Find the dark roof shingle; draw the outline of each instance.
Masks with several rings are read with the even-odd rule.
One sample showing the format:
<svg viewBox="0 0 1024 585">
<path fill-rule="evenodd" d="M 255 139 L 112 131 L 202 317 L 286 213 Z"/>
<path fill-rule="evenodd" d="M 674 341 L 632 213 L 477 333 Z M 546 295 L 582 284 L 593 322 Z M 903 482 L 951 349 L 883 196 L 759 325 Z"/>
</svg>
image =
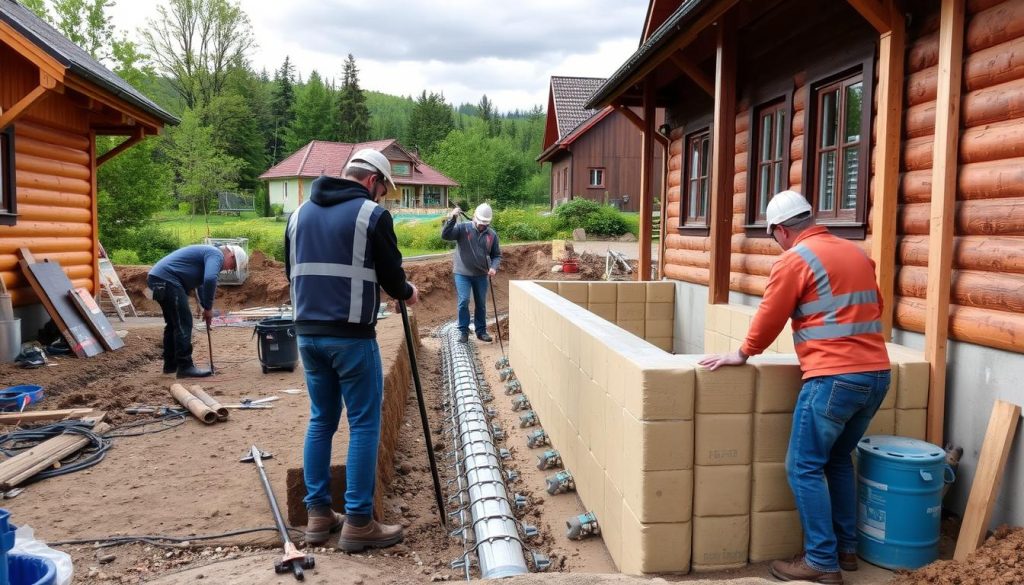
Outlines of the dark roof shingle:
<svg viewBox="0 0 1024 585">
<path fill-rule="evenodd" d="M 599 109 L 586 109 L 584 106 L 596 90 L 600 88 L 606 80 L 602 78 L 551 76 L 551 90 L 554 102 L 555 113 L 558 129 L 558 139 L 560 140 L 566 136 L 597 113 Z"/>
<path fill-rule="evenodd" d="M 0 0 L 0 20 L 8 24 L 66 67 L 71 73 L 99 86 L 120 98 L 152 115 L 167 124 L 177 124 L 180 120 L 162 108 L 93 58 L 83 49 L 72 42 L 29 10 L 14 0 Z"/>
</svg>

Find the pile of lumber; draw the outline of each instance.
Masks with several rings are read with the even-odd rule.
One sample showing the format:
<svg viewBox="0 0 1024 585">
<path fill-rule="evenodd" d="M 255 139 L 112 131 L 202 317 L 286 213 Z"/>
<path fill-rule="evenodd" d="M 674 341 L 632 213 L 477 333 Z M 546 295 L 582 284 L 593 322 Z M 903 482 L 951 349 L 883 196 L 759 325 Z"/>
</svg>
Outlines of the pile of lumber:
<svg viewBox="0 0 1024 585">
<path fill-rule="evenodd" d="M 22 452 L 15 456 L 0 463 L 0 489 L 11 489 L 27 481 L 40 472 L 59 464 L 62 460 L 86 447 L 90 441 L 88 437 L 78 434 L 67 433 L 52 438 Z M 106 416 L 101 413 L 83 420 L 92 424 L 92 432 L 101 435 L 109 430 L 110 426 L 101 420 Z"/>
</svg>

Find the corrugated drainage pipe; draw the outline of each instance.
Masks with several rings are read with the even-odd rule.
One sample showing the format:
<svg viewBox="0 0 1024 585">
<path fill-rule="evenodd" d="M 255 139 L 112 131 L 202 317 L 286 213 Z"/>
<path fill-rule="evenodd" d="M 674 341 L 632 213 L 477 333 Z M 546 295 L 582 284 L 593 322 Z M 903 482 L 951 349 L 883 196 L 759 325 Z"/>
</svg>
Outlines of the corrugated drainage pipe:
<svg viewBox="0 0 1024 585">
<path fill-rule="evenodd" d="M 439 334 L 443 347 L 444 373 L 447 379 L 452 421 L 451 427 L 455 448 L 455 462 L 459 489 L 458 498 L 463 509 L 457 513 L 463 521 L 463 529 L 472 533 L 473 548 L 478 558 L 482 579 L 493 579 L 525 574 L 529 572 L 510 496 L 505 484 L 498 450 L 494 444 L 484 406 L 473 355 L 469 345 L 459 342 L 459 330 L 452 323 L 441 328 Z"/>
</svg>

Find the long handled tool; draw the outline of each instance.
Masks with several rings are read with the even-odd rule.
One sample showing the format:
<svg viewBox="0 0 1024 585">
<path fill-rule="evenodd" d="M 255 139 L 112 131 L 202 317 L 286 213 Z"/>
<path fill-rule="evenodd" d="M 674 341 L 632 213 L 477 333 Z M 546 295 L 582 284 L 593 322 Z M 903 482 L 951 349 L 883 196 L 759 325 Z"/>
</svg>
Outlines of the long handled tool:
<svg viewBox="0 0 1024 585">
<path fill-rule="evenodd" d="M 281 561 L 275 563 L 275 572 L 279 574 L 291 572 L 298 581 L 304 581 L 304 574 L 303 569 L 313 569 L 315 565 L 314 557 L 299 551 L 291 540 L 271 485 L 268 479 L 262 460 L 272 458 L 272 454 L 263 452 L 252 444 L 249 454 L 239 461 L 244 462 L 252 462 L 256 464 L 263 488 L 270 504 L 276 526 L 283 542 L 284 554 Z"/>
<path fill-rule="evenodd" d="M 211 373 L 215 373 L 215 369 L 213 360 L 212 339 L 211 328 L 210 323 L 206 323 L 206 331 L 208 339 L 209 359 L 210 365 L 210 369 Z M 197 301 L 201 310 L 202 308 L 198 291 L 195 291 Z"/>
<path fill-rule="evenodd" d="M 446 512 L 433 446 L 427 414 L 418 367 L 413 339 L 413 335 L 406 305 L 402 299 L 398 303 L 401 311 L 405 333 L 407 348 L 410 358 L 412 372 L 419 408 L 425 443 L 428 455 L 433 480 L 435 496 L 440 520 L 443 527 L 447 529 Z"/>
<path fill-rule="evenodd" d="M 498 340 L 502 355 L 502 358 L 495 364 L 497 369 L 501 369 L 509 366 L 509 361 L 503 345 L 499 314 L 495 296 L 493 279 L 489 276 L 489 285 L 495 317 L 495 323 Z"/>
</svg>

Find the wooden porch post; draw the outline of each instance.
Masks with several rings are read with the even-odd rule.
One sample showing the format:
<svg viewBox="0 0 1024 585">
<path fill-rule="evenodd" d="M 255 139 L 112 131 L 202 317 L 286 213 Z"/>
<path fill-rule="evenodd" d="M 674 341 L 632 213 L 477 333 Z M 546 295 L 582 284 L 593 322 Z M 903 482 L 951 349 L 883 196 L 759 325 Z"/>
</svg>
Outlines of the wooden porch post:
<svg viewBox="0 0 1024 585">
<path fill-rule="evenodd" d="M 965 0 L 942 0 L 940 15 L 938 81 L 933 152 L 932 191 L 930 213 L 928 271 L 925 324 L 925 355 L 930 367 L 930 383 L 928 404 L 927 441 L 939 445 L 943 445 L 947 351 L 953 242 L 956 206 L 959 134 L 965 12 Z"/>
<path fill-rule="evenodd" d="M 640 206 L 639 228 L 638 281 L 650 281 L 651 259 L 653 208 L 652 179 L 654 171 L 654 162 L 653 155 L 655 144 L 655 101 L 653 80 L 649 77 L 644 80 L 643 93 L 643 124 L 641 158 Z"/>
<path fill-rule="evenodd" d="M 715 80 L 715 98 L 712 145 L 710 206 L 710 251 L 709 304 L 728 304 L 730 273 L 730 251 L 732 231 L 734 168 L 735 152 L 734 148 L 736 111 L 735 102 L 736 57 L 735 21 L 732 12 L 728 12 L 719 20 Z"/>
</svg>

